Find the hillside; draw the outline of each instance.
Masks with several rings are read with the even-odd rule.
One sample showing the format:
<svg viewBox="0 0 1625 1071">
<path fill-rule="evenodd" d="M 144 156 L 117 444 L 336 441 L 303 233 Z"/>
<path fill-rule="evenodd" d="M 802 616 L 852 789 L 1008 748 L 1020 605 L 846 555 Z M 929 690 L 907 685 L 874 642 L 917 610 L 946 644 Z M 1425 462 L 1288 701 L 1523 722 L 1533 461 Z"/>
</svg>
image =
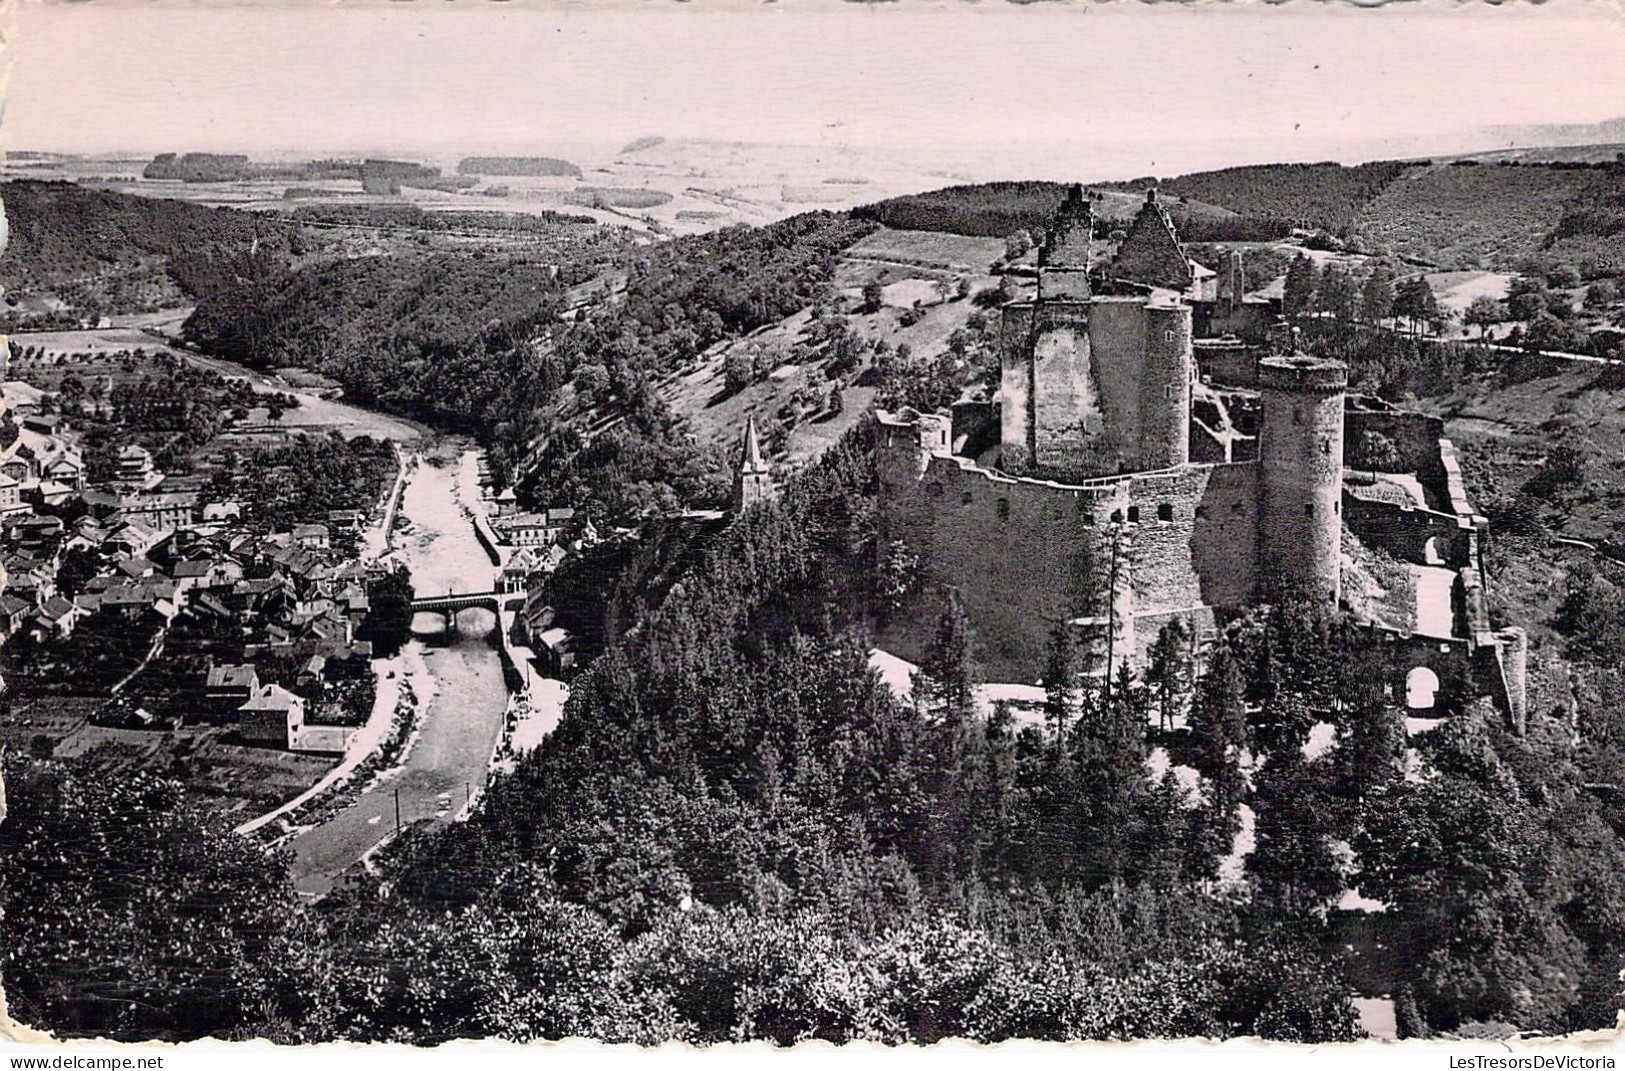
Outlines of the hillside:
<svg viewBox="0 0 1625 1071">
<path fill-rule="evenodd" d="M 1571 207 L 1591 196 L 1594 184 L 1613 181 L 1608 172 L 1545 166 L 1493 166 L 1451 165 L 1409 169 L 1364 209 L 1355 227 L 1361 244 L 1388 247 L 1402 254 L 1456 269 L 1491 268 L 1512 269 L 1541 250 Z"/>
<path fill-rule="evenodd" d="M 1185 175 L 1161 181 L 1159 188 L 1174 195 L 1213 204 L 1243 215 L 1278 218 L 1297 226 L 1325 229 L 1337 233 L 1345 232 L 1360 216 L 1364 208 L 1411 165 L 1398 162 L 1374 162 L 1351 167 L 1332 163 L 1265 165 L 1239 167 Z M 1121 184 L 1120 188 L 1133 189 L 1136 184 Z M 1149 184 L 1150 180 L 1141 180 L 1137 186 Z"/>
<path fill-rule="evenodd" d="M 243 256 L 253 247 L 261 257 L 282 260 L 304 251 L 310 238 L 286 222 L 183 202 L 124 196 L 64 182 L 6 181 L 0 191 L 11 228 L 9 245 L 0 261 L 0 283 L 6 287 L 5 322 L 11 324 L 72 325 L 110 313 L 144 311 L 183 304 L 198 292 L 197 265 Z"/>
<path fill-rule="evenodd" d="M 1142 190 L 1152 184 L 1173 197 L 1164 198 L 1182 239 L 1189 243 L 1267 241 L 1285 238 L 1297 227 L 1340 235 L 1368 253 L 1397 254 L 1447 270 L 1517 271 L 1532 264 L 1574 266 L 1586 279 L 1625 273 L 1625 164 L 1591 162 L 1578 158 L 1526 164 L 1507 157 L 1492 165 L 1468 159 L 1442 164 L 1391 161 L 1349 166 L 1327 163 L 1247 166 L 1161 179 L 1151 177 L 1092 186 L 1102 230 L 1134 213 Z M 896 229 L 994 237 L 1044 228 L 1065 190 L 1064 184 L 1047 182 L 989 182 L 897 197 L 857 207 L 852 214 Z"/>
<path fill-rule="evenodd" d="M 1625 411 L 1620 392 L 1625 383 L 1620 368 L 1534 357 L 1519 357 L 1493 377 L 1463 377 L 1446 392 L 1421 398 L 1416 404 L 1447 417 L 1447 434 L 1461 447 L 1478 506 L 1503 528 L 1536 522 L 1549 532 L 1625 549 L 1625 473 L 1618 462 L 1625 458 Z M 1554 469 L 1554 456 L 1563 466 Z"/>
<path fill-rule="evenodd" d="M 259 367 L 293 364 L 336 378 L 354 400 L 418 417 L 470 428 L 511 371 L 500 358 L 560 306 L 561 287 L 550 268 L 503 258 L 445 257 L 361 257 L 247 282 L 201 302 L 184 327 L 185 337 L 210 353 Z"/>
</svg>

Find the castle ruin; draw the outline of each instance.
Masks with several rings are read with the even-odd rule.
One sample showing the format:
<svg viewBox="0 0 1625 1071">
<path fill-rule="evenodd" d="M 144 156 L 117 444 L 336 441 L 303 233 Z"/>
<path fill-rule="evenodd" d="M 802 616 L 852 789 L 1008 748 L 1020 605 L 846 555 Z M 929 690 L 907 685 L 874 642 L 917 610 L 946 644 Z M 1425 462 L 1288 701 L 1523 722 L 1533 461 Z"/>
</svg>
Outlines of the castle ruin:
<svg viewBox="0 0 1625 1071">
<path fill-rule="evenodd" d="M 1521 727 L 1525 644 L 1521 629 L 1490 629 L 1479 549 L 1488 524 L 1469 504 L 1442 421 L 1349 393 L 1345 366 L 1261 342 L 1272 307 L 1243 293 L 1243 266 L 1232 257 L 1222 278 L 1189 260 L 1153 191 L 1114 253 L 1098 245 L 1089 196 L 1075 186 L 1061 205 L 1041 247 L 1034 294 L 1003 305 L 1000 389 L 992 402 L 960 402 L 951 413 L 877 412 L 880 536 L 919 562 L 912 601 L 881 634 L 882 646 L 909 659 L 920 657 L 947 589 L 956 588 L 978 636 L 981 663 L 994 679 L 1028 683 L 1039 676 L 1052 633 L 1068 631 L 1094 674 L 1143 665 L 1162 627 L 1178 619 L 1209 639 L 1228 615 L 1286 596 L 1343 608 L 1392 649 L 1397 694 L 1420 672 L 1433 678 L 1441 704 L 1489 696 Z M 1349 469 L 1345 446 L 1386 443 L 1384 470 Z"/>
</svg>

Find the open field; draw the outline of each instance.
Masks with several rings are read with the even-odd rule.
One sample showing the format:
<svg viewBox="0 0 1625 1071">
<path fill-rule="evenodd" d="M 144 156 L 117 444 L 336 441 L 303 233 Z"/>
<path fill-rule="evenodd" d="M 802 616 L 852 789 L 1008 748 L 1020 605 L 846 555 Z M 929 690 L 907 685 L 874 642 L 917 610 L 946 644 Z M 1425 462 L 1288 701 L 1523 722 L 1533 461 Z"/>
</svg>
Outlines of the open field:
<svg viewBox="0 0 1625 1071">
<path fill-rule="evenodd" d="M 1001 239 L 972 237 L 929 231 L 905 231 L 882 228 L 846 249 L 845 259 L 883 261 L 903 265 L 964 273 L 985 274 L 992 263 L 1005 255 L 1005 244 Z"/>
<path fill-rule="evenodd" d="M 881 154 L 848 148 L 819 146 L 768 146 L 734 142 L 653 138 L 621 149 L 576 147 L 559 153 L 580 168 L 581 175 L 479 175 L 477 184 L 458 191 L 406 187 L 396 196 L 366 193 L 357 179 L 260 179 L 218 182 L 188 182 L 140 177 L 151 157 L 52 157 L 11 163 L 6 177 L 75 181 L 114 191 L 285 215 L 300 206 L 319 204 L 416 204 L 429 211 L 568 212 L 590 216 L 602 223 L 655 232 L 692 233 L 740 223 L 762 224 L 816 208 L 841 209 L 883 197 L 964 181 L 964 177 L 918 165 L 899 164 Z M 460 155 L 411 157 L 455 176 Z"/>
</svg>

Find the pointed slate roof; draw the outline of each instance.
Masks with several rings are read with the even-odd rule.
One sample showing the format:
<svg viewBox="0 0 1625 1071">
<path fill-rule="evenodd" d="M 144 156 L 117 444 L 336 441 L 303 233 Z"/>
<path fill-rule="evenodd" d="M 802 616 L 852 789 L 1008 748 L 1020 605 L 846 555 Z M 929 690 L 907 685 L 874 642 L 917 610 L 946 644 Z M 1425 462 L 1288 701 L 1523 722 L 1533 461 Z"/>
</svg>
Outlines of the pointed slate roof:
<svg viewBox="0 0 1625 1071">
<path fill-rule="evenodd" d="M 761 455 L 758 433 L 754 416 L 747 416 L 747 423 L 743 435 L 739 466 L 742 472 L 757 472 L 764 471 L 768 468 Z"/>
<path fill-rule="evenodd" d="M 1119 248 L 1111 268 L 1112 278 L 1159 288 L 1185 291 L 1194 279 L 1191 264 L 1181 245 L 1171 219 L 1157 198 L 1156 189 L 1147 189 L 1146 199 Z"/>
</svg>

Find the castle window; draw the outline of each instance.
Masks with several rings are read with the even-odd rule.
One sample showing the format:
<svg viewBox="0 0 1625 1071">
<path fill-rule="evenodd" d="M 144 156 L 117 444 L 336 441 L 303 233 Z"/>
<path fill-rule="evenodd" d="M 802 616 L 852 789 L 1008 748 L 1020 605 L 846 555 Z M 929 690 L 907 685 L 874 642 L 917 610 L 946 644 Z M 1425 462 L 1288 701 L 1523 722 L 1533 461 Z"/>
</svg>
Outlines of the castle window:
<svg viewBox="0 0 1625 1071">
<path fill-rule="evenodd" d="M 1110 519 L 1113 524 L 1121 523 L 1123 519 L 1123 515 L 1121 510 L 1115 510 L 1110 514 Z"/>
<path fill-rule="evenodd" d="M 1165 386 L 1164 391 L 1165 400 L 1173 400 L 1175 393 L 1174 385 L 1170 384 Z"/>
<path fill-rule="evenodd" d="M 1176 340 L 1176 331 L 1172 329 L 1169 329 L 1164 332 L 1165 341 L 1172 342 Z"/>
<path fill-rule="evenodd" d="M 1199 505 L 1195 510 L 1195 517 L 1198 519 L 1205 519 L 1208 515 L 1207 507 Z"/>
<path fill-rule="evenodd" d="M 1173 508 L 1171 504 L 1167 503 L 1162 503 L 1157 506 L 1158 521 L 1167 523 L 1173 521 Z"/>
<path fill-rule="evenodd" d="M 1332 444 L 1330 438 L 1322 441 L 1323 453 L 1328 456 L 1332 453 L 1331 448 Z"/>
<path fill-rule="evenodd" d="M 1132 506 L 1128 508 L 1128 521 L 1131 523 L 1137 523 L 1140 518 L 1140 512 L 1138 506 Z"/>
<path fill-rule="evenodd" d="M 1304 503 L 1304 512 L 1305 516 L 1313 517 L 1314 509 L 1313 503 Z"/>
<path fill-rule="evenodd" d="M 971 505 L 973 501 L 973 494 L 969 491 L 962 492 L 961 501 L 962 505 Z"/>
<path fill-rule="evenodd" d="M 1244 503 L 1239 500 L 1231 503 L 1231 512 L 1234 514 L 1242 513 L 1244 509 Z"/>
<path fill-rule="evenodd" d="M 1301 408 L 1297 407 L 1294 407 L 1293 414 L 1293 423 L 1300 426 L 1303 422 L 1303 416 Z"/>
<path fill-rule="evenodd" d="M 1334 515 L 1340 515 L 1340 501 L 1334 501 Z"/>
<path fill-rule="evenodd" d="M 1010 504 L 1008 499 L 1000 497 L 997 501 L 997 514 L 1000 520 L 1008 520 L 1010 513 Z"/>
</svg>

